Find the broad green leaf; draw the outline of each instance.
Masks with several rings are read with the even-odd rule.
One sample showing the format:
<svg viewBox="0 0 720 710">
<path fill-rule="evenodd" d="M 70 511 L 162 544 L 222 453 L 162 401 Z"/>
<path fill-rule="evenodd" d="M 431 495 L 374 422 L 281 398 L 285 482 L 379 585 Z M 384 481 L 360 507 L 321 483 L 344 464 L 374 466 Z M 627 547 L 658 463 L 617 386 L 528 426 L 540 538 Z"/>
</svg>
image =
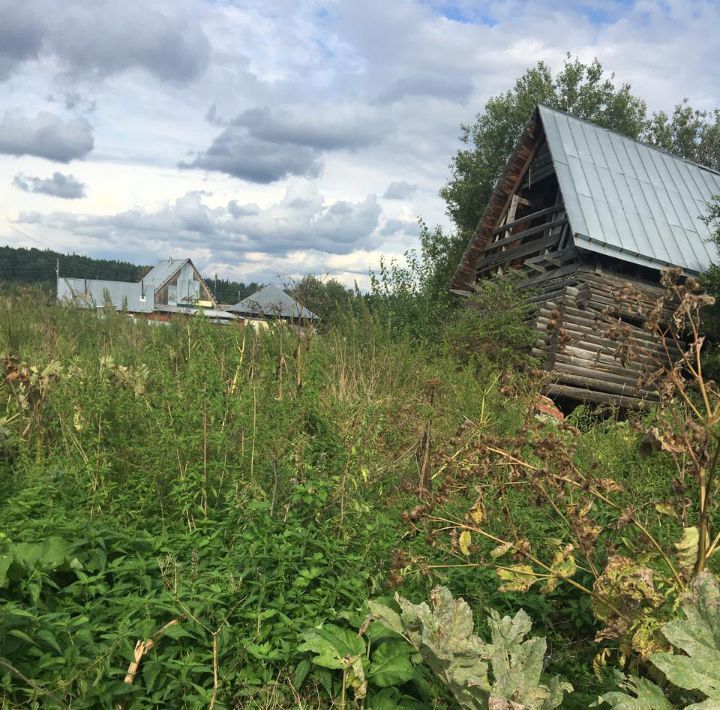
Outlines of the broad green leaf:
<svg viewBox="0 0 720 710">
<path fill-rule="evenodd" d="M 368 606 L 372 617 L 387 628 L 399 634 L 403 634 L 403 624 L 400 615 L 390 608 L 382 604 L 372 601 L 368 601 Z"/>
<path fill-rule="evenodd" d="M 626 677 L 616 671 L 616 678 L 619 686 L 629 692 L 613 691 L 606 693 L 599 697 L 593 707 L 601 706 L 605 703 L 616 710 L 671 710 L 675 708 L 666 697 L 662 689 L 647 679 L 632 676 Z"/>
<path fill-rule="evenodd" d="M 410 657 L 411 647 L 403 640 L 398 639 L 386 641 L 375 648 L 371 657 L 371 662 L 367 676 L 379 687 L 384 687 L 403 684 L 412 678 L 414 670 Z"/>
<path fill-rule="evenodd" d="M 295 675 L 294 682 L 295 688 L 299 690 L 302 686 L 311 668 L 310 662 L 303 658 L 298 664 L 295 671 Z"/>
<path fill-rule="evenodd" d="M 316 630 L 309 630 L 302 635 L 306 641 L 297 648 L 301 652 L 310 652 L 316 654 L 312 659 L 312 663 L 328 669 L 343 669 L 345 666 L 339 653 L 332 643 L 325 638 Z"/>
<path fill-rule="evenodd" d="M 680 655 L 668 653 L 658 653 L 651 655 L 650 660 L 658 669 L 662 671 L 670 682 L 683 689 L 701 692 L 720 707 L 720 586 L 717 579 L 712 574 L 705 572 L 698 576 L 693 584 L 691 592 L 683 602 L 683 610 L 687 619 L 670 621 L 662 627 L 663 634 L 676 647 L 688 655 Z"/>
<path fill-rule="evenodd" d="M 315 664 L 330 669 L 345 669 L 353 665 L 353 658 L 362 656 L 365 652 L 365 642 L 354 632 L 328 623 L 321 629 L 312 629 L 302 634 L 306 642 L 299 647 L 299 651 L 308 651 L 317 654 L 311 661 Z"/>
</svg>

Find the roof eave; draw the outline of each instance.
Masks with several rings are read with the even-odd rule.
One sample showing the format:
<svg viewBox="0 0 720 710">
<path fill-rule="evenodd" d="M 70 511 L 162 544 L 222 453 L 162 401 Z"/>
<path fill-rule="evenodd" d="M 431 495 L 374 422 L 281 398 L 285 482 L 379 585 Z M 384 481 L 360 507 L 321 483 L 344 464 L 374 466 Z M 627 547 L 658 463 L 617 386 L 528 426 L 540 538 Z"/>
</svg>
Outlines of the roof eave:
<svg viewBox="0 0 720 710">
<path fill-rule="evenodd" d="M 621 247 L 613 246 L 579 233 L 573 235 L 575 246 L 579 249 L 602 254 L 627 262 L 643 266 L 660 271 L 671 268 L 675 269 L 680 268 L 683 274 L 687 276 L 697 276 L 701 271 L 688 268 L 684 268 L 666 261 L 645 256 L 631 250 L 625 249 Z"/>
<path fill-rule="evenodd" d="M 508 199 L 518 180 L 517 174 L 522 172 L 542 131 L 542 126 L 537 105 L 533 110 L 527 125 L 517 142 L 506 164 L 503 172 L 496 184 L 458 267 L 449 285 L 450 292 L 471 292 L 475 283 L 477 266 L 481 257 L 481 253 L 489 238 L 489 227 L 496 224 L 505 208 Z"/>
</svg>

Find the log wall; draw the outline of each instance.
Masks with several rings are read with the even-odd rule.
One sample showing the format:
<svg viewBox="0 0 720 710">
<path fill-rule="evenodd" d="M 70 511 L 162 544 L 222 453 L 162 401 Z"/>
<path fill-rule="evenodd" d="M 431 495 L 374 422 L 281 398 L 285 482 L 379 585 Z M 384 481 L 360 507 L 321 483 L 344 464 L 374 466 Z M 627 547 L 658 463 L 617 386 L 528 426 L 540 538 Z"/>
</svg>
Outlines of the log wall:
<svg viewBox="0 0 720 710">
<path fill-rule="evenodd" d="M 644 316 L 663 294 L 661 285 L 634 281 L 625 276 L 605 271 L 594 265 L 573 263 L 526 281 L 524 285 L 531 293 L 531 300 L 537 307 L 534 324 L 540 334 L 533 353 L 552 377 L 546 394 L 567 397 L 580 401 L 615 404 L 619 406 L 637 406 L 644 400 L 657 400 L 657 393 L 645 381 L 648 374 L 655 371 L 661 362 L 667 362 L 667 350 L 672 356 L 680 353 L 675 343 L 667 339 L 661 340 L 643 327 Z M 628 287 L 642 295 L 638 303 L 617 296 L 627 292 Z"/>
</svg>

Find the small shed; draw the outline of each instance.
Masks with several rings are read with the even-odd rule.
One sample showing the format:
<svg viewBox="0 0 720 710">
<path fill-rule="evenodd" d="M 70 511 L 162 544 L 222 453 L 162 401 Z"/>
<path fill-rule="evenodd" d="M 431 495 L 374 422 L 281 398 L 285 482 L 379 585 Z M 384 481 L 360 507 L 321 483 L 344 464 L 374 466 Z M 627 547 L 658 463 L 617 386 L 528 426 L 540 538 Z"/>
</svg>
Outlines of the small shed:
<svg viewBox="0 0 720 710">
<path fill-rule="evenodd" d="M 280 320 L 293 323 L 308 322 L 312 323 L 318 320 L 318 316 L 300 304 L 279 287 L 273 285 L 269 285 L 262 288 L 252 295 L 231 306 L 226 307 L 227 311 L 243 316 L 247 320 L 256 320 L 263 321 Z"/>
<path fill-rule="evenodd" d="M 525 273 L 521 284 L 537 307 L 532 321 L 539 334 L 534 351 L 553 378 L 546 393 L 575 400 L 633 406 L 654 394 L 641 386 L 642 362 L 622 363 L 613 355 L 618 343 L 609 341 L 597 324 L 612 317 L 629 332 L 634 348 L 648 360 L 661 353 L 664 346 L 643 328 L 644 320 L 635 310 L 618 305 L 617 294 L 630 283 L 648 305 L 661 296 L 660 272 L 667 267 L 679 267 L 686 276 L 704 272 L 718 257 L 711 240 L 711 227 L 702 220 L 714 195 L 720 194 L 720 173 L 540 104 L 534 111 L 497 184 L 449 287 L 454 293 L 469 295 L 478 280 L 519 268 Z"/>
</svg>

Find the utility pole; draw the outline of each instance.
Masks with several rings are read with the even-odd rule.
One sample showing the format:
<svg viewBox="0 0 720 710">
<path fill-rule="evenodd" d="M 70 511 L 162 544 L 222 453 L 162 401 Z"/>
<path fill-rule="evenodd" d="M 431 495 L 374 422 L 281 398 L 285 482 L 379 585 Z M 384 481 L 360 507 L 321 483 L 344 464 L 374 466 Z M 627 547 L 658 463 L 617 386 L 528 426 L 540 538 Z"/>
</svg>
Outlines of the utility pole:
<svg viewBox="0 0 720 710">
<path fill-rule="evenodd" d="M 57 297 L 59 290 L 60 267 L 60 264 L 59 257 L 56 257 L 56 265 L 55 269 L 56 277 L 56 297 Z"/>
</svg>

